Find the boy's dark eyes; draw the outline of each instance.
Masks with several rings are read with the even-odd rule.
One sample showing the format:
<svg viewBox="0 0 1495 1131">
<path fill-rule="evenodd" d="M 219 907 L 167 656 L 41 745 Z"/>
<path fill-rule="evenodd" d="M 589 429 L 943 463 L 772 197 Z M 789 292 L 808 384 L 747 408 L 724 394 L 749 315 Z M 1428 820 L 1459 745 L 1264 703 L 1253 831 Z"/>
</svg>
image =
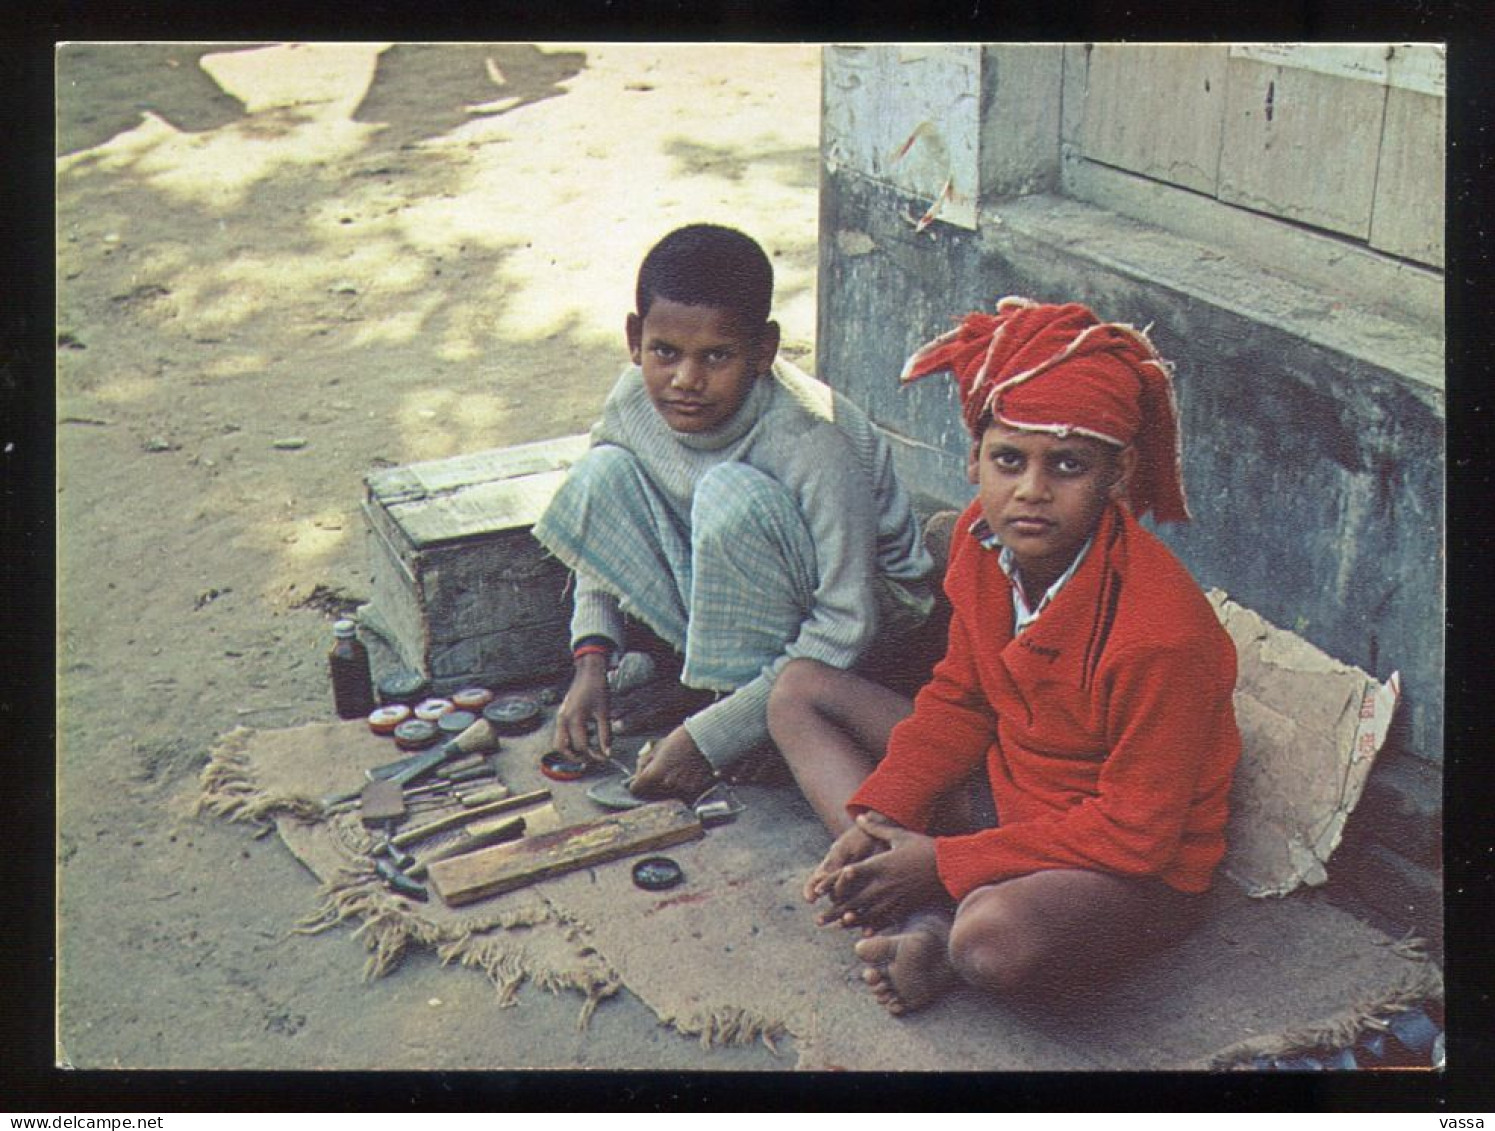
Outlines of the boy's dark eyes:
<svg viewBox="0 0 1495 1131">
<path fill-rule="evenodd" d="M 649 352 L 663 361 L 670 361 L 677 360 L 681 355 L 681 350 L 673 346 L 662 344 L 654 344 L 649 347 Z M 707 350 L 703 359 L 709 364 L 716 365 L 725 363 L 736 356 L 735 351 L 729 349 Z"/>
<path fill-rule="evenodd" d="M 1080 457 L 1060 455 L 1049 458 L 1046 462 L 1051 473 L 1065 477 L 1083 475 L 1089 468 L 1088 462 Z M 1005 471 L 1019 471 L 1026 465 L 1026 457 L 1020 452 L 997 450 L 992 452 L 991 459 L 998 468 Z"/>
</svg>

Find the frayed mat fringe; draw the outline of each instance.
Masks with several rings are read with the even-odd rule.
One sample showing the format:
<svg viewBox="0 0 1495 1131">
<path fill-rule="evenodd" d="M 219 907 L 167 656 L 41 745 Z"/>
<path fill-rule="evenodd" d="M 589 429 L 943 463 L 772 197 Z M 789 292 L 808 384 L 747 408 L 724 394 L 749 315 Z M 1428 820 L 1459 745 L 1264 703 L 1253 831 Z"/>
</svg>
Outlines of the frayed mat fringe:
<svg viewBox="0 0 1495 1131">
<path fill-rule="evenodd" d="M 719 1007 L 714 1009 L 698 1012 L 684 1018 L 678 1017 L 670 1019 L 670 1023 L 683 1034 L 698 1037 L 703 1047 L 739 1047 L 761 1042 L 773 1052 L 778 1053 L 776 1041 L 788 1035 L 784 1023 L 768 1019 L 752 1011 L 733 1007 Z"/>
<path fill-rule="evenodd" d="M 256 782 L 250 768 L 246 748 L 255 731 L 240 726 L 224 737 L 210 754 L 209 761 L 200 774 L 202 793 L 195 806 L 196 815 L 210 814 L 234 823 L 248 823 L 260 826 L 259 836 L 269 831 L 269 822 L 276 816 L 293 816 L 301 820 L 314 821 L 323 817 L 323 807 L 317 799 L 301 796 L 277 796 L 265 793 Z"/>
<path fill-rule="evenodd" d="M 385 891 L 371 870 L 349 870 L 321 890 L 322 905 L 293 928 L 297 934 L 318 934 L 351 921 L 358 921 L 353 937 L 361 938 L 369 952 L 362 975 L 367 983 L 395 971 L 411 945 L 434 951 L 440 963 L 478 969 L 492 982 L 499 1007 L 511 1007 L 526 980 L 549 992 L 576 991 L 584 997 L 577 1028 L 585 1029 L 598 1005 L 621 989 L 621 979 L 592 951 L 577 968 L 560 971 L 533 960 L 528 949 L 503 933 L 555 922 L 554 914 L 543 904 L 528 904 L 494 917 L 481 928 L 444 929 L 410 910 L 405 902 Z"/>
<path fill-rule="evenodd" d="M 1245 1067 L 1258 1057 L 1290 1057 L 1319 1050 L 1349 1047 L 1366 1028 L 1378 1027 L 1390 1015 L 1430 1002 L 1443 1002 L 1443 981 L 1441 971 L 1434 963 L 1428 963 L 1377 1002 L 1360 1004 L 1341 1015 L 1297 1030 L 1246 1040 L 1217 1052 L 1195 1067 L 1216 1071 Z"/>
</svg>

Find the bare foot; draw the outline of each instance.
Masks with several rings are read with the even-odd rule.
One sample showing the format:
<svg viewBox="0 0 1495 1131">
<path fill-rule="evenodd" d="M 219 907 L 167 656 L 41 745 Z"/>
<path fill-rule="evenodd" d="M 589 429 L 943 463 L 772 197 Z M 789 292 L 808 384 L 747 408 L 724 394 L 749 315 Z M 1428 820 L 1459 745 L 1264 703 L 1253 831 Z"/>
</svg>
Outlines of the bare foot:
<svg viewBox="0 0 1495 1131">
<path fill-rule="evenodd" d="M 949 918 L 935 914 L 921 914 L 910 919 L 899 933 L 869 935 L 855 944 L 855 954 L 867 964 L 862 975 L 879 1002 L 892 1014 L 898 1015 L 921 1008 L 939 996 L 958 979 L 948 960 Z"/>
</svg>

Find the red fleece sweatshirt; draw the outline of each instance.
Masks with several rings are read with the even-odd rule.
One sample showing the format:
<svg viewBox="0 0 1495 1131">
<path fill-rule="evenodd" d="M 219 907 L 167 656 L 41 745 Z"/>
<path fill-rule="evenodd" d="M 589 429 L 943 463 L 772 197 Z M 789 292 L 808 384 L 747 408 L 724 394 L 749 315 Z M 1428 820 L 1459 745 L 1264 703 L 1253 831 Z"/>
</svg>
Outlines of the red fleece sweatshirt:
<svg viewBox="0 0 1495 1131">
<path fill-rule="evenodd" d="M 1236 651 L 1196 581 L 1167 548 L 1120 505 L 1104 513 L 1089 555 L 1037 621 L 1014 639 L 1010 581 L 999 565 L 999 550 L 985 549 L 967 531 L 981 514 L 974 501 L 958 522 L 945 586 L 953 607 L 947 653 L 917 697 L 913 714 L 893 730 L 887 756 L 848 803 L 852 812 L 873 808 L 908 828 L 926 831 L 935 799 L 985 762 L 998 814 L 998 827 L 967 835 L 937 838 L 936 855 L 940 880 L 956 900 L 981 886 L 1046 869 L 1080 868 L 1134 876 L 1156 876 L 1185 893 L 1205 891 L 1224 852 L 1229 789 L 1241 746 L 1231 701 L 1236 675 Z"/>
</svg>

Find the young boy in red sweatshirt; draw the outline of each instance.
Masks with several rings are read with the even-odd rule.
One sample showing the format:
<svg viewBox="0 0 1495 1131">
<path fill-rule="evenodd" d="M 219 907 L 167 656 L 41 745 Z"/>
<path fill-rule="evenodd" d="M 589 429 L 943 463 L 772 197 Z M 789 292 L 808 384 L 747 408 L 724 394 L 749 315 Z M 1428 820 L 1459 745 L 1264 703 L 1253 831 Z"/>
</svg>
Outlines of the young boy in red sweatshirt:
<svg viewBox="0 0 1495 1131">
<path fill-rule="evenodd" d="M 1236 653 L 1197 583 L 1168 549 L 1136 520 L 1150 511 L 1160 521 L 1187 520 L 1170 371 L 1141 331 L 1100 321 L 1085 307 L 1008 298 L 990 315 L 976 313 L 910 358 L 903 380 L 947 370 L 959 381 L 965 422 L 974 439 L 968 472 L 979 493 L 956 524 L 945 585 L 953 610 L 946 656 L 913 702 L 843 671 L 800 660 L 784 668 L 770 704 L 770 729 L 805 794 L 837 838 L 806 884 L 806 899 L 829 901 L 819 921 L 860 929 L 864 979 L 894 1014 L 919 1007 L 957 981 L 1000 993 L 1059 992 L 1099 983 L 1128 961 L 1177 939 L 1192 925 L 1224 850 L 1228 795 L 1241 744 L 1232 708 Z M 957 814 L 963 787 L 980 775 L 989 783 L 997 825 L 954 835 L 931 835 Z"/>
</svg>

